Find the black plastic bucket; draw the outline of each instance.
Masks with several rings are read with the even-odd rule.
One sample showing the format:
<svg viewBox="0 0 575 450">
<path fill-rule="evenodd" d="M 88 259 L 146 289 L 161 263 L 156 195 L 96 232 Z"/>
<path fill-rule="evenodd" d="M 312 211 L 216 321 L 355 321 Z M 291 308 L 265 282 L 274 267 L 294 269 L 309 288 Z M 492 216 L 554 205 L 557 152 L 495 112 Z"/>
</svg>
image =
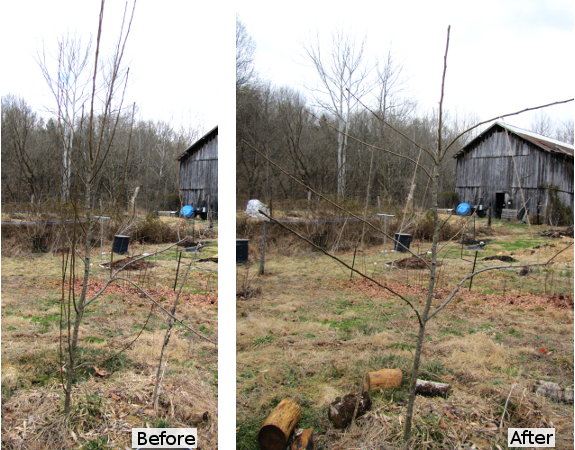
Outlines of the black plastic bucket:
<svg viewBox="0 0 575 450">
<path fill-rule="evenodd" d="M 115 235 L 114 239 L 113 252 L 116 254 L 124 254 L 128 252 L 129 238 L 130 240 L 129 236 L 119 235 Z"/>
<path fill-rule="evenodd" d="M 236 263 L 242 263 L 247 262 L 248 258 L 248 246 L 249 240 L 247 239 L 236 239 Z"/>
<path fill-rule="evenodd" d="M 406 252 L 410 248 L 411 234 L 399 233 L 395 233 L 395 246 L 394 250 L 397 251 L 402 252 Z"/>
</svg>

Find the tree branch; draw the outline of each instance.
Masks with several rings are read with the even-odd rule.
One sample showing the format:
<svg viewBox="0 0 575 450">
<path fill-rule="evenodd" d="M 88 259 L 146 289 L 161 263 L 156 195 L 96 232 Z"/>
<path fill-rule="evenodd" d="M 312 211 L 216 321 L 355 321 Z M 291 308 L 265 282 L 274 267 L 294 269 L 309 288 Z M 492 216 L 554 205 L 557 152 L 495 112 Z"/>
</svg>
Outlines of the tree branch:
<svg viewBox="0 0 575 450">
<path fill-rule="evenodd" d="M 450 144 L 445 148 L 444 155 L 450 147 L 462 136 L 472 130 L 480 126 L 488 123 L 498 119 L 512 116 L 521 114 L 525 112 L 531 111 L 569 102 L 574 101 L 573 97 L 572 99 L 559 101 L 554 102 L 539 106 L 524 109 L 520 111 L 515 112 L 506 114 L 489 119 L 479 123 L 467 129 L 454 138 Z"/>
<path fill-rule="evenodd" d="M 482 269 L 475 272 L 467 276 L 456 286 L 452 292 L 448 297 L 433 313 L 428 316 L 427 321 L 428 321 L 448 305 L 464 283 L 471 278 L 485 271 L 498 270 L 509 268 L 527 267 L 542 266 L 546 266 L 550 264 L 557 256 L 566 250 L 574 244 L 570 242 L 570 244 L 560 251 L 547 261 L 543 263 L 537 263 L 521 265 L 517 265 L 495 266 Z"/>
<path fill-rule="evenodd" d="M 293 230 L 269 216 L 265 211 L 259 210 L 260 213 L 267 218 L 298 237 L 311 245 L 315 248 L 359 275 L 369 280 L 398 297 L 411 307 L 415 313 L 420 324 L 422 324 L 422 319 L 419 313 L 412 303 L 400 294 L 385 285 L 352 267 L 337 257 L 333 255 L 314 243 Z"/>
</svg>

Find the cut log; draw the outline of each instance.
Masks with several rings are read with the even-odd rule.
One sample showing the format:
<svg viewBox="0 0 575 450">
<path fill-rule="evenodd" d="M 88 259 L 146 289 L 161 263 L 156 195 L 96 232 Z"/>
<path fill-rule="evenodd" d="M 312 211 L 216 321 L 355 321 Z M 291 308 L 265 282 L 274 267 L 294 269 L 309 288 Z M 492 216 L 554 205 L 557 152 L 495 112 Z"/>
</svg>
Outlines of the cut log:
<svg viewBox="0 0 575 450">
<path fill-rule="evenodd" d="M 416 394 L 427 396 L 434 396 L 447 397 L 448 394 L 451 388 L 449 384 L 440 383 L 436 382 L 426 381 L 418 379 L 416 382 Z"/>
<path fill-rule="evenodd" d="M 368 372 L 366 375 L 364 389 L 371 391 L 379 389 L 385 389 L 400 388 L 402 380 L 402 373 L 401 369 L 384 369 L 374 372 Z"/>
<path fill-rule="evenodd" d="M 259 432 L 258 439 L 262 450 L 284 450 L 291 434 L 302 417 L 302 412 L 300 407 L 293 399 L 283 399 L 266 419 Z"/>
<path fill-rule="evenodd" d="M 364 391 L 360 397 L 358 393 L 351 393 L 344 396 L 343 399 L 338 398 L 330 404 L 329 411 L 329 418 L 336 428 L 345 428 L 351 423 L 357 403 L 357 412 L 356 417 L 359 417 L 366 413 L 371 407 L 371 399 L 368 392 Z M 359 397 L 359 403 L 358 402 L 358 395 Z"/>
<path fill-rule="evenodd" d="M 309 428 L 302 431 L 301 434 L 297 435 L 289 450 L 316 450 L 316 447 L 314 437 L 313 428 Z"/>
<path fill-rule="evenodd" d="M 539 394 L 547 397 L 554 401 L 572 404 L 574 403 L 574 390 L 572 386 L 565 388 L 560 387 L 557 383 L 540 381 L 541 380 L 536 380 L 533 387 L 533 391 Z"/>
</svg>

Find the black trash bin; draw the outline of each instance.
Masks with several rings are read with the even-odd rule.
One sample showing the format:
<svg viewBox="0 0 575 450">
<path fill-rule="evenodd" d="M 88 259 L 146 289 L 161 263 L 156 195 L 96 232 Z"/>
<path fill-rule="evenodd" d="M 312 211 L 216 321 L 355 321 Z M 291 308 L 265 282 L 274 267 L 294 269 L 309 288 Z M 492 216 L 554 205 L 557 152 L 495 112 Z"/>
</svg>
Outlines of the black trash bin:
<svg viewBox="0 0 575 450">
<path fill-rule="evenodd" d="M 129 238 L 130 240 L 129 236 L 119 235 L 115 235 L 114 239 L 113 252 L 116 254 L 124 254 L 128 252 Z"/>
<path fill-rule="evenodd" d="M 402 252 L 406 252 L 410 248 L 411 234 L 401 233 L 395 233 L 395 245 L 394 250 L 397 251 Z"/>
<path fill-rule="evenodd" d="M 247 262 L 248 258 L 248 246 L 249 240 L 247 239 L 236 239 L 236 263 L 242 263 Z"/>
</svg>

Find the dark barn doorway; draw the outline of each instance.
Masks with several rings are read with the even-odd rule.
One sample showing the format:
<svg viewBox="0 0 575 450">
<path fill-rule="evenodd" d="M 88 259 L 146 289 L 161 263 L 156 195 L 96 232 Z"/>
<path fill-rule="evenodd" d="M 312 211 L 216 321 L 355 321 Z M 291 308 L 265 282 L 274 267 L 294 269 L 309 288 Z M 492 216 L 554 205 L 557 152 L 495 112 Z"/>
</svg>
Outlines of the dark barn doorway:
<svg viewBox="0 0 575 450">
<path fill-rule="evenodd" d="M 496 193 L 495 217 L 497 219 L 501 219 L 502 213 L 502 211 L 505 205 L 505 193 Z"/>
</svg>

